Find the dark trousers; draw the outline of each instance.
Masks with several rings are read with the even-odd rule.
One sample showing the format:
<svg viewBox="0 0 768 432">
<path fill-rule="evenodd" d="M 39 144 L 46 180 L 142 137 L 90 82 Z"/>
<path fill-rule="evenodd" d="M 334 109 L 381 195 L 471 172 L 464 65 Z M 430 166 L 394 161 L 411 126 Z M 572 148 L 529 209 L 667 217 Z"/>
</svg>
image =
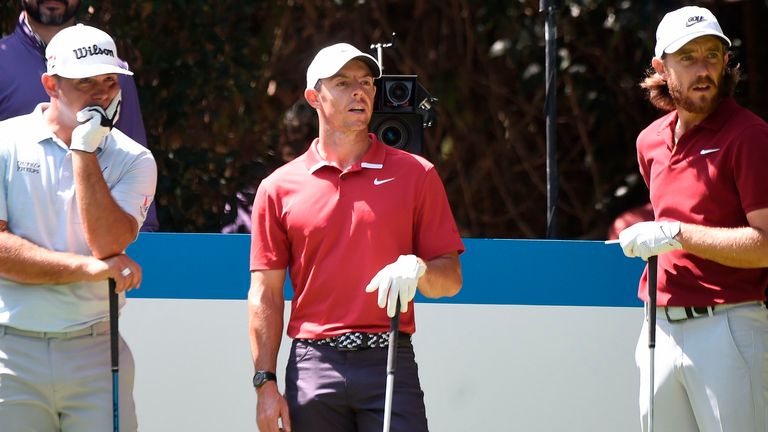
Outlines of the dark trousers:
<svg viewBox="0 0 768 432">
<path fill-rule="evenodd" d="M 381 432 L 383 427 L 386 381 L 387 348 L 371 348 L 354 351 L 339 351 L 331 347 L 294 340 L 286 369 L 286 397 L 289 407 L 293 432 Z M 428 428 L 422 392 L 420 386 L 413 348 L 409 339 L 402 337 L 398 344 L 392 408 L 391 432 L 427 432 Z"/>
</svg>

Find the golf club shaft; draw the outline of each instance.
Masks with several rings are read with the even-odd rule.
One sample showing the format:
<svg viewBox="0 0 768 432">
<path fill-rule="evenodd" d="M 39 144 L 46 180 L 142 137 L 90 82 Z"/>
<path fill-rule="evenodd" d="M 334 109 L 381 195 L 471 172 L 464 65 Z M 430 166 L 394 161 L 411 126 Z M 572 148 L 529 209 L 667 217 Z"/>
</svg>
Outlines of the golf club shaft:
<svg viewBox="0 0 768 432">
<path fill-rule="evenodd" d="M 119 344 L 118 337 L 119 333 L 118 324 L 118 295 L 116 292 L 116 284 L 114 279 L 109 279 L 109 305 L 110 327 L 111 370 L 112 372 L 112 388 L 113 424 L 113 431 L 119 432 L 119 400 L 118 395 L 119 359 Z"/>
<path fill-rule="evenodd" d="M 655 371 L 655 355 L 656 333 L 657 286 L 657 256 L 653 256 L 648 258 L 648 287 L 649 305 L 648 312 L 649 316 L 648 325 L 648 341 L 650 360 L 649 375 L 650 373 L 648 424 L 648 432 L 654 432 L 654 419 Z"/>
<path fill-rule="evenodd" d="M 397 343 L 399 327 L 400 305 L 400 300 L 398 299 L 394 316 L 391 320 L 389 342 L 388 348 L 387 367 L 385 402 L 383 432 L 389 432 L 391 423 L 392 407 L 394 384 L 394 376 L 396 367 Z"/>
</svg>

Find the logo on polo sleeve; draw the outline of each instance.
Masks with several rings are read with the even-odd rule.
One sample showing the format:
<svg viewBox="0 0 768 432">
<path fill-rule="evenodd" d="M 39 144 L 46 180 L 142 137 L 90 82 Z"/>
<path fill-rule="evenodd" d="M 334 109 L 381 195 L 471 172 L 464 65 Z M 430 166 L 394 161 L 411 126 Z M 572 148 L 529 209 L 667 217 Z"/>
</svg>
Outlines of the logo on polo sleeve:
<svg viewBox="0 0 768 432">
<path fill-rule="evenodd" d="M 150 199 L 149 196 L 144 196 L 144 200 L 142 204 L 140 206 L 140 211 L 141 217 L 145 219 L 147 215 L 150 203 Z"/>
</svg>

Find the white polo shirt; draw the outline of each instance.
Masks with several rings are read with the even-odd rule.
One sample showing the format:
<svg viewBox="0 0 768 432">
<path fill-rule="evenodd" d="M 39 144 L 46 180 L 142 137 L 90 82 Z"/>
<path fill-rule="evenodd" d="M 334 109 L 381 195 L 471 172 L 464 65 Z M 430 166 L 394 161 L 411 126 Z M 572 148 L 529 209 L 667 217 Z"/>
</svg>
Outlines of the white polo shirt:
<svg viewBox="0 0 768 432">
<path fill-rule="evenodd" d="M 43 118 L 43 111 L 49 105 L 43 102 L 30 114 L 0 122 L 0 219 L 7 221 L 10 232 L 47 249 L 91 256 L 77 208 L 71 152 L 64 143 L 53 135 Z M 24 330 L 43 331 L 70 331 L 85 327 L 108 317 L 108 281 L 75 283 L 66 285 L 31 285 L 19 284 L 0 277 L 0 323 Z M 96 154 L 104 177 L 114 199 L 123 210 L 135 218 L 139 227 L 143 222 L 148 208 L 154 196 L 157 177 L 156 165 L 151 152 L 114 128 Z M 120 306 L 124 304 L 124 296 L 120 297 Z"/>
</svg>

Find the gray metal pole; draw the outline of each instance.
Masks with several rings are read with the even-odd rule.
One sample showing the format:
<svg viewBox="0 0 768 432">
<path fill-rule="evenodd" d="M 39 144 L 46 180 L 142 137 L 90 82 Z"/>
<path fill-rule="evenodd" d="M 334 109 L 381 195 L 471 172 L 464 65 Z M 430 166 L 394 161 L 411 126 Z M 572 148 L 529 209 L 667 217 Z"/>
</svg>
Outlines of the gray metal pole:
<svg viewBox="0 0 768 432">
<path fill-rule="evenodd" d="M 556 6 L 557 0 L 540 0 L 540 12 L 546 13 L 545 25 L 546 57 L 545 65 L 546 81 L 545 87 L 546 91 L 546 104 L 545 108 L 546 122 L 546 160 L 547 182 L 547 239 L 557 238 L 557 206 L 559 186 L 558 179 L 556 126 L 557 120 L 556 98 L 557 92 L 556 80 L 557 62 L 557 50 L 556 39 L 557 35 L 555 19 Z"/>
</svg>

